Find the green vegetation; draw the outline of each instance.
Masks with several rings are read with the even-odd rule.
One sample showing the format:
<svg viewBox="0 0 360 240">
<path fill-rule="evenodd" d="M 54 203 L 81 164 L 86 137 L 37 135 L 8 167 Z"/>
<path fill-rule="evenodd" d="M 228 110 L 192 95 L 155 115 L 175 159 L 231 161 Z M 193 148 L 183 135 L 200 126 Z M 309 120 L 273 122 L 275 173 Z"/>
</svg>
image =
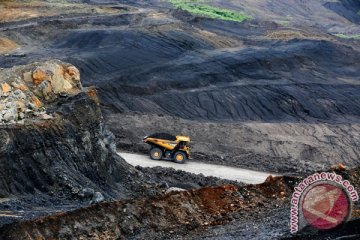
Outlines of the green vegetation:
<svg viewBox="0 0 360 240">
<path fill-rule="evenodd" d="M 359 39 L 360 41 L 360 34 L 352 35 L 340 34 L 341 33 L 337 34 L 333 34 L 336 36 L 340 38 L 347 39 Z"/>
<path fill-rule="evenodd" d="M 278 25 L 279 24 L 282 26 L 286 27 L 290 25 L 292 23 L 289 21 L 285 20 L 283 21 L 278 21 Z"/>
<path fill-rule="evenodd" d="M 224 20 L 241 22 L 248 19 L 252 19 L 252 17 L 242 12 L 232 11 L 227 9 L 219 8 L 208 5 L 203 2 L 205 1 L 193 0 L 169 0 L 176 8 L 198 15 L 211 18 Z"/>
</svg>

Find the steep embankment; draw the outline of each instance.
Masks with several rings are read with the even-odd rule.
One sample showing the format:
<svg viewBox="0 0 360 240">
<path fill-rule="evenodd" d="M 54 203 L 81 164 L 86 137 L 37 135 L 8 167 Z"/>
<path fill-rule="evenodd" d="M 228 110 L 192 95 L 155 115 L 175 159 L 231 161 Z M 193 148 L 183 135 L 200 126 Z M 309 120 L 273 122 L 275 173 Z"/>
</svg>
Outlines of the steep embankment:
<svg viewBox="0 0 360 240">
<path fill-rule="evenodd" d="M 359 222 L 359 205 L 355 206 L 351 221 L 345 224 L 340 228 L 325 232 L 306 228 L 294 235 L 289 233 L 288 225 L 289 221 L 289 200 L 293 192 L 293 188 L 299 179 L 286 177 L 269 177 L 263 184 L 238 187 L 231 185 L 226 185 L 218 187 L 209 187 L 187 191 L 172 190 L 157 198 L 138 199 L 101 203 L 74 211 L 43 218 L 37 220 L 17 223 L 1 228 L 0 235 L 3 239 L 23 239 L 44 238 L 65 239 L 69 238 L 122 239 L 245 239 L 253 238 L 262 239 L 274 238 L 279 239 L 332 239 L 336 237 L 348 237 L 356 240 L 359 236 L 359 229 L 355 227 Z M 356 188 L 360 187 L 359 168 L 351 171 L 334 170 L 350 181 Z"/>
<path fill-rule="evenodd" d="M 174 191 L 157 198 L 108 202 L 66 213 L 40 219 L 11 225 L 1 229 L 0 237 L 4 239 L 24 239 L 43 238 L 66 239 L 70 238 L 121 239 L 173 239 L 191 235 L 197 232 L 202 233 L 212 226 L 222 225 L 236 219 L 242 221 L 254 215 L 258 217 L 266 214 L 267 208 L 272 208 L 277 204 L 283 204 L 286 200 L 285 195 L 289 194 L 290 186 L 294 183 L 293 179 L 275 178 L 269 178 L 267 182 L 258 186 L 248 186 L 239 189 L 231 185 L 186 191 Z M 257 212 L 253 213 L 253 207 L 257 207 Z"/>
<path fill-rule="evenodd" d="M 95 88 L 82 88 L 78 69 L 69 64 L 58 61 L 48 61 L 44 63 L 38 63 L 1 70 L 0 111 L 0 198 L 10 199 L 30 194 L 40 194 L 44 194 L 65 199 L 71 199 L 92 198 L 95 192 L 102 194 L 106 197 L 126 197 L 140 194 L 140 188 L 141 174 L 116 155 L 113 135 L 105 127 L 100 109 Z"/>
</svg>

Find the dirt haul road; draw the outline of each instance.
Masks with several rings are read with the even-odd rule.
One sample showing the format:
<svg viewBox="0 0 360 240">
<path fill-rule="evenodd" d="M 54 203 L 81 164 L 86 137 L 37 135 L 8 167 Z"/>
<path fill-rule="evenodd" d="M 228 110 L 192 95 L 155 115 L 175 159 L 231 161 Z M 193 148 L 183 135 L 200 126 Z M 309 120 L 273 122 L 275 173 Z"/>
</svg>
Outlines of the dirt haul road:
<svg viewBox="0 0 360 240">
<path fill-rule="evenodd" d="M 269 175 L 275 175 L 270 173 L 254 171 L 240 168 L 223 166 L 212 164 L 207 164 L 190 160 L 185 164 L 178 164 L 168 160 L 162 160 L 160 161 L 152 160 L 146 155 L 137 154 L 121 152 L 117 152 L 125 161 L 134 166 L 149 167 L 158 167 L 173 168 L 176 170 L 180 170 L 196 174 L 202 174 L 206 176 L 210 176 L 242 182 L 248 184 L 256 184 L 263 183 Z"/>
</svg>

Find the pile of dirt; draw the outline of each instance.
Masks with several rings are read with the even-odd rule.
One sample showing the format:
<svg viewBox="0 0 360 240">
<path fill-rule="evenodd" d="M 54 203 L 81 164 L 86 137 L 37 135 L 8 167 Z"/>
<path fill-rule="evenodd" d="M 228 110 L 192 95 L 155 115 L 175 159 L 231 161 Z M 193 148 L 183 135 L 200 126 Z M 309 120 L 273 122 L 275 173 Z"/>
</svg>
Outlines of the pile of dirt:
<svg viewBox="0 0 360 240">
<path fill-rule="evenodd" d="M 246 220 L 234 221 L 222 226 L 214 226 L 202 231 L 197 231 L 184 239 L 229 239 L 233 240 L 240 239 L 258 239 L 265 240 L 270 238 L 275 239 L 339 239 L 359 239 L 360 235 L 359 228 L 355 227 L 359 224 L 359 217 L 358 213 L 360 208 L 360 202 L 355 202 L 353 210 L 353 215 L 351 220 L 345 224 L 335 229 L 327 231 L 317 230 L 310 227 L 306 227 L 296 234 L 291 234 L 289 228 L 289 214 L 290 210 L 289 195 L 293 193 L 293 187 L 299 183 L 299 179 L 289 178 L 286 177 L 282 179 L 269 177 L 266 183 L 256 186 L 250 186 L 250 193 L 262 191 L 261 192 L 273 201 L 272 205 L 267 206 L 267 210 L 263 213 L 261 207 L 254 207 L 250 215 L 246 215 Z M 328 172 L 334 171 L 338 174 L 342 175 L 344 179 L 348 179 L 358 189 L 360 188 L 359 181 L 359 167 L 351 170 L 345 170 L 336 166 L 331 170 L 329 168 Z M 277 201 L 274 199 L 285 195 L 285 199 L 283 203 Z M 248 194 L 242 193 L 243 197 Z M 285 186 L 291 186 L 289 189 Z M 244 212 L 239 212 L 243 214 Z"/>
<path fill-rule="evenodd" d="M 288 194 L 280 196 L 276 193 L 290 189 L 289 181 L 282 178 L 271 178 L 263 185 L 238 188 L 232 185 L 202 188 L 198 190 L 194 190 L 169 193 L 161 197 L 150 199 L 131 200 L 102 203 L 86 208 L 67 213 L 7 226 L 1 229 L 3 239 L 17 239 L 50 238 L 61 239 L 70 237 L 75 238 L 138 238 L 174 238 L 178 236 L 185 235 L 203 228 L 224 224 L 235 218 L 244 220 L 256 206 L 257 211 L 261 212 L 274 203 L 282 204 Z"/>
<path fill-rule="evenodd" d="M 229 184 L 233 185 L 238 187 L 243 186 L 243 183 L 238 182 L 224 179 L 220 179 L 215 177 L 206 177 L 201 174 L 197 175 L 187 172 L 170 168 L 165 168 L 160 167 L 148 168 L 137 166 L 135 168 L 145 174 L 151 176 L 152 181 L 161 185 L 159 186 L 165 187 L 164 191 L 169 188 L 173 187 L 185 189 L 197 189 L 202 187 L 213 186 L 219 186 Z"/>
</svg>

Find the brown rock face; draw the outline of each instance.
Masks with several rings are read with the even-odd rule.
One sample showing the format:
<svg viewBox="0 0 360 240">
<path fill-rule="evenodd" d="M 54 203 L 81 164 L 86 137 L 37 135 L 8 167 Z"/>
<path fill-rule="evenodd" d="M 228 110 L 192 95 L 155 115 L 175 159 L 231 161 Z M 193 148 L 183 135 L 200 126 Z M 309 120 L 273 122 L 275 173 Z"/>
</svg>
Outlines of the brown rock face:
<svg viewBox="0 0 360 240">
<path fill-rule="evenodd" d="M 7 93 L 11 91 L 11 86 L 9 84 L 5 83 L 1 83 L 2 92 L 5 93 Z"/>
<path fill-rule="evenodd" d="M 34 94 L 32 97 L 31 95 L 32 103 L 38 108 L 42 107 L 42 103 Z"/>
<path fill-rule="evenodd" d="M 79 70 L 75 67 L 71 65 L 62 63 L 58 61 L 50 61 L 43 64 L 34 70 L 32 74 L 32 79 L 35 86 L 39 85 L 46 80 L 50 82 L 53 90 L 55 93 L 66 92 L 72 89 L 77 88 L 81 89 L 80 78 L 80 74 Z"/>
<path fill-rule="evenodd" d="M 42 81 L 44 81 L 47 75 L 46 74 L 44 70 L 40 68 L 38 68 L 33 72 L 32 76 L 33 80 L 33 82 L 35 85 L 39 85 Z"/>
<path fill-rule="evenodd" d="M 71 83 L 79 83 L 80 81 L 80 74 L 79 70 L 75 67 L 73 66 L 69 66 L 66 70 L 64 74 L 64 78 Z"/>
<path fill-rule="evenodd" d="M 19 84 L 15 82 L 14 81 L 11 85 L 16 89 L 18 89 L 22 91 L 27 91 L 30 89 L 24 84 Z"/>
<path fill-rule="evenodd" d="M 51 98 L 53 91 L 53 90 L 52 86 L 50 82 L 46 80 L 47 81 L 43 81 L 37 88 L 36 91 L 36 95 L 41 97 L 45 99 L 45 100 L 49 100 Z"/>
<path fill-rule="evenodd" d="M 56 60 L 50 60 L 43 63 L 35 63 L 23 66 L 18 66 L 13 68 L 0 70 L 0 94 L 4 97 L 0 99 L 0 105 L 4 106 L 0 111 L 0 124 L 13 124 L 17 122 L 36 117 L 46 113 L 46 107 L 57 99 L 60 94 L 72 95 L 77 94 L 81 91 L 80 73 L 78 69 L 73 65 Z"/>
<path fill-rule="evenodd" d="M 183 227 L 217 225 L 228 222 L 227 214 L 240 211 L 245 208 L 238 191 L 236 187 L 229 185 L 224 186 L 203 188 L 199 190 L 184 191 L 165 195 L 157 199 L 147 200 L 146 199 L 122 201 L 116 201 L 108 203 L 103 203 L 86 208 L 29 222 L 17 224 L 6 227 L 0 235 L 7 239 L 121 239 L 134 238 L 135 234 L 141 230 L 147 229 L 149 232 L 154 231 L 174 231 L 176 227 Z M 140 237 L 136 236 L 135 239 L 150 239 L 145 237 Z M 149 224 L 142 224 L 146 222 Z"/>
</svg>

